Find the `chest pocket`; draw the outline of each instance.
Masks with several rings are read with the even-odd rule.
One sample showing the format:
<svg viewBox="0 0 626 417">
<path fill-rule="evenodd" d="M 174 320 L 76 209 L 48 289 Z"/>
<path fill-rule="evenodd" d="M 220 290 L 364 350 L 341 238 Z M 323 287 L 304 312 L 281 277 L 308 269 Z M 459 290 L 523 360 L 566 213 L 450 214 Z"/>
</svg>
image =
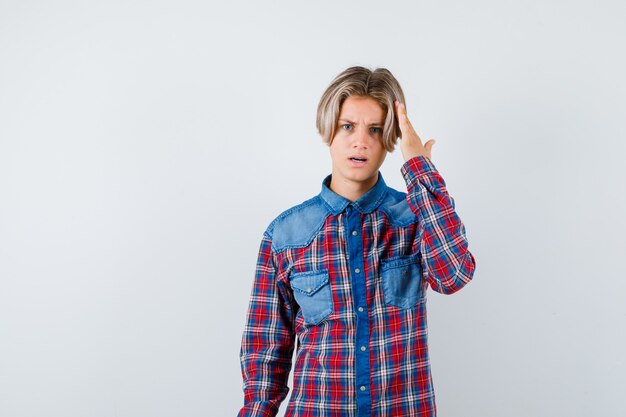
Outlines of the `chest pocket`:
<svg viewBox="0 0 626 417">
<path fill-rule="evenodd" d="M 381 260 L 381 269 L 382 281 L 385 303 L 389 305 L 405 309 L 409 309 L 415 306 L 423 299 L 422 282 L 422 269 L 420 263 L 420 257 L 419 252 L 417 254 L 386 259 Z"/>
<path fill-rule="evenodd" d="M 324 270 L 318 271 L 309 271 L 291 274 L 290 282 L 294 296 L 301 309 L 305 323 L 316 325 L 329 316 L 334 310 L 328 272 Z"/>
</svg>

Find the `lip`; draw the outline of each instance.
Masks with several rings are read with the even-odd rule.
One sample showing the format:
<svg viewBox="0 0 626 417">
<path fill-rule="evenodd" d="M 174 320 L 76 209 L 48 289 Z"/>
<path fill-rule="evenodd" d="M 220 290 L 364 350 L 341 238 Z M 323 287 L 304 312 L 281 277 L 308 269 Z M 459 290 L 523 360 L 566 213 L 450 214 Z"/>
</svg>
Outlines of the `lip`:
<svg viewBox="0 0 626 417">
<path fill-rule="evenodd" d="M 363 155 L 353 155 L 348 158 L 348 159 L 352 167 L 361 167 L 367 164 L 368 163 L 368 159 L 367 156 Z M 365 159 L 365 161 L 356 161 L 350 158 L 356 158 Z"/>
</svg>

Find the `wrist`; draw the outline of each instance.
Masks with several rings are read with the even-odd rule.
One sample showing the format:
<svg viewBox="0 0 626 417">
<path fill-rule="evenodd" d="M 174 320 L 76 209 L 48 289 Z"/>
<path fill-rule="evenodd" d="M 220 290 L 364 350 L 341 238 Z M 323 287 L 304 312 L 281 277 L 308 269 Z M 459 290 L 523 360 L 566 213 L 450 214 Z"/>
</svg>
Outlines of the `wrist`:
<svg viewBox="0 0 626 417">
<path fill-rule="evenodd" d="M 406 162 L 410 160 L 419 156 L 422 156 L 427 158 L 430 159 L 430 158 L 426 152 L 422 152 L 413 150 L 414 151 L 404 151 L 402 152 L 405 163 Z"/>
</svg>

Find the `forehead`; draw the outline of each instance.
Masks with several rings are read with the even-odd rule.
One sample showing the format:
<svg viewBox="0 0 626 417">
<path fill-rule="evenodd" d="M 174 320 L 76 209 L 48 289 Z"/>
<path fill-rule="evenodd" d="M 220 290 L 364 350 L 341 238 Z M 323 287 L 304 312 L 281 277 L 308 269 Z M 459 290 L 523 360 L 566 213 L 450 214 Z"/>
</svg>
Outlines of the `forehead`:
<svg viewBox="0 0 626 417">
<path fill-rule="evenodd" d="M 341 107 L 339 118 L 346 119 L 353 121 L 378 122 L 383 122 L 386 114 L 381 104 L 372 98 L 371 97 L 355 96 L 350 96 L 346 98 Z"/>
</svg>

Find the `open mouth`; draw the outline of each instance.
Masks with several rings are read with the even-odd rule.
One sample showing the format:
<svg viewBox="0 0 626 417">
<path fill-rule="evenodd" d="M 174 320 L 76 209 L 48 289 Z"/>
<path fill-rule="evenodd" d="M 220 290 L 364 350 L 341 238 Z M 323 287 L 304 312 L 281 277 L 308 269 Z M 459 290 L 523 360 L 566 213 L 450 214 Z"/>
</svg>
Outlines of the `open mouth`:
<svg viewBox="0 0 626 417">
<path fill-rule="evenodd" d="M 350 160 L 358 162 L 363 162 L 367 161 L 367 158 L 355 157 L 351 157 Z"/>
</svg>

